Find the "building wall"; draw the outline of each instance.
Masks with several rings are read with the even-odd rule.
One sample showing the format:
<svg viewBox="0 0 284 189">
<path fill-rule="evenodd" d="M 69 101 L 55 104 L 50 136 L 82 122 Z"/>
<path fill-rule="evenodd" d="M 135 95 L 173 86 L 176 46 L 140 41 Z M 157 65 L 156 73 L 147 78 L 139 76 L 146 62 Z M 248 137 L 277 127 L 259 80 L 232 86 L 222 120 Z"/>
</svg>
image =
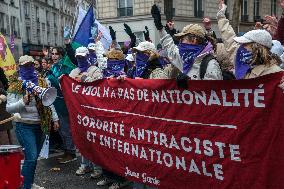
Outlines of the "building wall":
<svg viewBox="0 0 284 189">
<path fill-rule="evenodd" d="M 153 20 L 150 13 L 151 7 L 155 1 L 160 7 L 163 14 L 164 12 L 164 0 L 132 0 L 133 4 L 133 16 L 119 16 L 118 8 L 119 0 L 97 0 L 97 10 L 98 18 L 101 23 L 106 25 L 107 27 L 111 25 L 117 32 L 117 39 L 121 42 L 128 39 L 127 35 L 124 31 L 123 22 L 129 24 L 133 31 L 140 36 L 141 33 L 146 25 L 150 28 L 150 37 L 157 45 L 158 41 L 158 33 L 154 27 Z M 173 0 L 173 6 L 175 14 L 174 19 L 177 30 L 182 30 L 182 28 L 190 23 L 202 23 L 202 18 L 194 17 L 194 0 Z M 218 5 L 217 1 L 207 0 L 202 0 L 202 7 L 204 12 L 204 16 L 209 16 L 212 21 L 212 27 L 216 32 L 219 37 L 219 33 L 217 27 L 216 14 L 218 10 Z M 248 6 L 247 8 L 248 12 L 248 21 L 244 22 L 241 22 L 239 30 L 245 32 L 252 29 L 254 25 L 254 0 L 248 0 Z M 260 0 L 260 15 L 262 18 L 266 15 L 271 15 L 271 0 Z M 229 18 L 231 19 L 233 11 L 234 0 L 227 0 L 228 9 L 227 10 Z M 277 15 L 280 15 L 282 10 L 278 5 L 278 0 L 277 2 Z M 162 14 L 163 24 L 166 22 L 165 18 Z M 241 21 L 241 14 L 240 19 Z"/>
<path fill-rule="evenodd" d="M 11 38 L 10 40 L 11 33 L 13 33 L 15 40 L 15 46 L 14 55 L 16 59 L 21 55 L 22 49 L 22 45 L 21 41 L 22 34 L 20 22 L 21 22 L 20 15 L 20 4 L 19 0 L 1 0 L 0 3 L 0 32 L 4 35 L 6 39 L 8 44 L 10 45 Z"/>
<path fill-rule="evenodd" d="M 23 5 L 21 8 L 21 14 L 23 19 L 24 17 L 22 28 L 23 26 L 23 43 L 28 44 L 32 49 L 36 50 L 36 47 L 40 48 L 46 46 L 63 46 L 64 42 L 63 37 L 64 26 L 72 26 L 74 21 L 76 10 L 76 2 L 72 0 L 21 0 Z"/>
</svg>

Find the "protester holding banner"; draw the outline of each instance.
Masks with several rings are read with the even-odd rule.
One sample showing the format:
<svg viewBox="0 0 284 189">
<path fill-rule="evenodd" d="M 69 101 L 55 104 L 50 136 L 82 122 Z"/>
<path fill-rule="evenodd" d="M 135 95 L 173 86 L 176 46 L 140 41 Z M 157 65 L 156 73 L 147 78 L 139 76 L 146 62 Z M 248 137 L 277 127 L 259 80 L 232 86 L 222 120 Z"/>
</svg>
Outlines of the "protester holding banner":
<svg viewBox="0 0 284 189">
<path fill-rule="evenodd" d="M 222 73 L 218 62 L 214 59 L 209 60 L 204 76 L 200 75 L 200 70 L 202 60 L 208 55 L 212 55 L 214 51 L 211 43 L 206 40 L 206 35 L 204 29 L 200 25 L 196 24 L 191 24 L 184 27 L 181 33 L 175 34 L 175 38 L 176 37 L 180 39 L 180 43 L 177 47 L 174 42 L 172 38 L 164 29 L 164 27 L 161 22 L 161 15 L 159 10 L 157 6 L 153 5 L 151 12 L 153 17 L 156 28 L 160 31 L 161 43 L 164 49 L 168 50 L 168 55 L 172 62 L 183 74 L 188 76 L 191 80 L 198 80 L 202 79 L 207 80 L 222 80 Z"/>
<path fill-rule="evenodd" d="M 89 53 L 88 49 L 85 47 L 80 47 L 76 49 L 76 53 L 75 56 L 78 63 L 78 67 L 72 70 L 69 76 L 79 81 L 86 82 L 90 82 L 103 78 L 103 76 L 100 69 L 96 66 L 94 65 L 90 65 L 90 62 L 88 61 Z"/>
<path fill-rule="evenodd" d="M 221 35 L 223 41 L 226 49 L 230 56 L 230 60 L 231 64 L 234 64 L 235 71 L 235 75 L 237 79 L 248 79 L 257 77 L 281 71 L 283 70 L 277 65 L 280 65 L 279 59 L 275 58 L 270 51 L 272 44 L 272 37 L 270 33 L 265 30 L 252 30 L 246 33 L 242 37 L 237 37 L 234 31 L 225 15 L 226 9 L 227 7 L 222 0 L 221 0 L 219 6 L 219 11 L 217 14 L 218 25 Z"/>
<path fill-rule="evenodd" d="M 118 77 L 122 76 L 126 76 L 126 73 L 124 72 L 125 64 L 126 64 L 124 55 L 122 50 L 118 49 L 110 49 L 105 55 L 107 58 L 107 68 L 103 70 L 104 79 L 105 78 Z"/>
<path fill-rule="evenodd" d="M 22 118 L 16 119 L 16 133 L 19 143 L 23 146 L 25 158 L 22 170 L 22 174 L 24 177 L 24 188 L 29 189 L 33 186 L 34 187 L 37 185 L 33 184 L 38 157 L 42 146 L 42 135 L 44 130 L 48 130 L 53 120 L 53 126 L 56 131 L 59 127 L 58 118 L 57 114 L 53 105 L 49 107 L 43 106 L 42 100 L 38 96 L 26 91 L 22 88 L 24 82 L 28 81 L 33 83 L 38 86 L 43 88 L 47 88 L 48 86 L 47 82 L 36 74 L 34 64 L 34 59 L 28 55 L 20 57 L 19 62 L 19 80 L 17 76 L 16 78 L 10 80 L 10 86 L 8 90 L 7 100 L 7 104 L 6 108 L 9 113 L 19 113 Z"/>
<path fill-rule="evenodd" d="M 53 48 L 52 51 L 52 59 L 54 63 L 51 68 L 47 75 L 47 77 L 50 81 L 51 82 L 51 86 L 56 88 L 57 90 L 57 97 L 54 103 L 54 105 L 58 114 L 61 126 L 59 132 L 62 138 L 63 142 L 64 154 L 62 157 L 58 158 L 59 162 L 63 164 L 68 163 L 77 159 L 76 156 L 75 152 L 76 152 L 75 146 L 73 142 L 72 137 L 69 126 L 69 117 L 68 112 L 59 84 L 59 78 L 64 74 L 68 74 L 72 71 L 73 67 L 70 66 L 65 64 L 63 58 L 62 59 L 63 53 L 57 48 Z"/>
<path fill-rule="evenodd" d="M 163 69 L 163 67 L 159 59 L 161 57 L 160 56 L 157 51 L 155 46 L 152 42 L 144 41 L 146 42 L 142 42 L 136 47 L 134 47 L 132 51 L 135 53 L 136 63 L 136 69 L 135 76 L 136 78 L 151 79 L 158 79 L 156 78 L 163 79 L 167 79 L 169 78 L 167 74 Z"/>
</svg>

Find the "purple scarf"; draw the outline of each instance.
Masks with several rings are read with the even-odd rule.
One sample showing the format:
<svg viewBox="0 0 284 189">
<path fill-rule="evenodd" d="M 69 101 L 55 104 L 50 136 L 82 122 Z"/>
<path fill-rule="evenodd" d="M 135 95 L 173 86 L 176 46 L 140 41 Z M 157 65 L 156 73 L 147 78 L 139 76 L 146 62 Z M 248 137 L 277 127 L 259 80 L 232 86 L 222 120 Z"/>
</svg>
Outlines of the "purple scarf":
<svg viewBox="0 0 284 189">
<path fill-rule="evenodd" d="M 88 57 L 89 64 L 92 65 L 96 65 L 97 63 L 97 58 L 96 53 L 90 53 Z"/>
<path fill-rule="evenodd" d="M 20 76 L 22 80 L 30 81 L 35 84 L 38 85 L 38 77 L 33 64 L 29 66 L 20 66 L 19 73 Z"/>
<path fill-rule="evenodd" d="M 183 73 L 186 74 L 189 72 L 194 62 L 194 61 L 198 55 L 202 52 L 205 46 L 203 45 L 194 45 L 182 43 L 181 42 L 178 46 L 179 50 L 179 53 L 183 61 Z"/>
<path fill-rule="evenodd" d="M 86 57 L 77 57 L 76 60 L 77 58 L 78 68 L 79 68 L 81 72 L 86 72 L 87 71 L 89 67 L 89 63 Z"/>
<path fill-rule="evenodd" d="M 146 69 L 146 68 L 148 65 L 149 56 L 145 54 L 141 53 L 138 52 L 136 55 L 136 68 L 135 77 L 141 77 Z"/>
<path fill-rule="evenodd" d="M 107 68 L 104 70 L 103 75 L 104 73 L 104 77 L 108 77 L 113 76 L 117 77 L 121 75 L 125 75 L 124 69 L 125 65 L 125 60 L 108 60 L 107 63 Z"/>
<path fill-rule="evenodd" d="M 241 45 L 237 51 L 235 65 L 235 73 L 236 79 L 243 79 L 251 67 L 249 64 L 251 62 L 252 58 L 252 53 L 243 47 L 243 45 Z"/>
</svg>

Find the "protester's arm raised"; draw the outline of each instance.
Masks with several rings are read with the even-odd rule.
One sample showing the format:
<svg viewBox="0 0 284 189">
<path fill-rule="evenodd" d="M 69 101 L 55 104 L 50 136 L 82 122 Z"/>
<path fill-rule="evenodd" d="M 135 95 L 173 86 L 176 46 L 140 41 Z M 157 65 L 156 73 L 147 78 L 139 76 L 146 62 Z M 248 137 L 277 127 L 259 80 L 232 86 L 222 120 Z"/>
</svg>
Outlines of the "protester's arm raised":
<svg viewBox="0 0 284 189">
<path fill-rule="evenodd" d="M 180 56 L 178 47 L 176 46 L 172 37 L 168 34 L 167 33 L 163 28 L 160 32 L 161 43 L 163 47 L 163 48 L 167 50 L 168 56 L 172 64 L 177 67 L 180 71 L 183 71 L 183 62 Z"/>
<path fill-rule="evenodd" d="M 105 50 L 102 43 L 101 44 L 100 39 L 102 34 L 101 31 L 98 35 L 98 37 L 96 41 L 96 54 L 98 63 L 98 67 L 102 69 L 104 69 L 106 66 L 106 58 L 103 56 L 105 52 Z"/>
<path fill-rule="evenodd" d="M 175 44 L 173 40 L 171 35 L 167 34 L 161 22 L 161 15 L 157 5 L 153 5 L 151 11 L 152 17 L 154 18 L 154 22 L 157 29 L 158 30 L 159 30 L 161 41 L 161 43 L 164 49 L 166 49 L 168 53 L 168 56 L 172 64 L 177 67 L 180 71 L 183 71 L 183 62 L 180 56 L 178 47 Z"/>
<path fill-rule="evenodd" d="M 230 56 L 230 61 L 232 65 L 235 59 L 236 53 L 236 52 L 240 45 L 236 42 L 234 41 L 234 37 L 236 37 L 236 35 L 231 25 L 230 24 L 228 19 L 226 19 L 225 14 L 225 13 L 227 6 L 222 2 L 224 1 L 220 1 L 220 9 L 218 13 L 217 14 L 218 27 L 221 34 L 221 37 L 223 41 L 224 45 L 224 46 L 226 50 Z"/>
</svg>

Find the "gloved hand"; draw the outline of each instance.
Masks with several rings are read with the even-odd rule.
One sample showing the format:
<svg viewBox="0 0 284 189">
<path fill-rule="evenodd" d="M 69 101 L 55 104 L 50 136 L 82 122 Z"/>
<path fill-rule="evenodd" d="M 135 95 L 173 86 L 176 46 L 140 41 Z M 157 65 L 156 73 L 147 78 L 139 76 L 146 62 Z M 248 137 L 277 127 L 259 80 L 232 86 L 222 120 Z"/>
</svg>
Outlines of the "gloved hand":
<svg viewBox="0 0 284 189">
<path fill-rule="evenodd" d="M 71 37 L 71 32 L 70 34 L 71 28 L 69 26 L 65 26 L 64 29 L 64 39 L 70 39 Z"/>
<path fill-rule="evenodd" d="M 160 11 L 156 4 L 155 3 L 152 7 L 151 12 L 152 16 L 154 19 L 154 23 L 156 27 L 158 30 L 162 30 L 163 28 L 163 26 L 161 22 L 161 16 Z"/>
<path fill-rule="evenodd" d="M 112 40 L 116 40 L 116 30 L 115 32 L 111 26 L 109 26 L 110 33 Z"/>
<path fill-rule="evenodd" d="M 189 79 L 189 78 L 186 74 L 180 73 L 177 77 L 176 79 L 177 85 L 179 88 L 186 89 L 188 88 L 188 83 L 187 83 Z"/>
<path fill-rule="evenodd" d="M 143 31 L 145 40 L 148 41 L 150 41 L 149 31 L 147 26 L 145 26 L 145 30 L 147 31 Z"/>
<path fill-rule="evenodd" d="M 130 38 L 134 36 L 135 36 L 130 27 L 129 28 L 129 24 L 128 26 L 125 22 L 124 25 L 125 29 L 124 29 L 126 33 L 130 36 Z"/>
</svg>

